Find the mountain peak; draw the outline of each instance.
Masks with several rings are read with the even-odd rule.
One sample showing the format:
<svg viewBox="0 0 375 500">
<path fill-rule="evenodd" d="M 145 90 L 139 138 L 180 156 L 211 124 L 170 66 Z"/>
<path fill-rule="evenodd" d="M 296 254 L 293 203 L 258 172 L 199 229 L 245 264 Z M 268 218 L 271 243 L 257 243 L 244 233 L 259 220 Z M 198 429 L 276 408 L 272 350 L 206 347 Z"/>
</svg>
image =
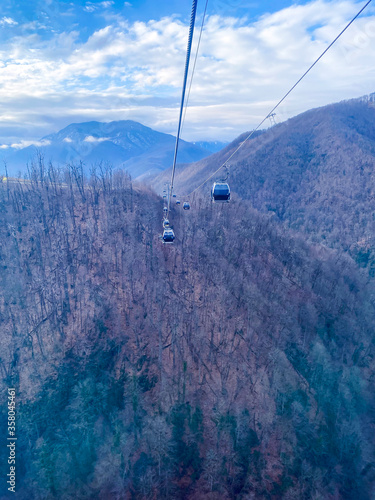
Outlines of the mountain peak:
<svg viewBox="0 0 375 500">
<path fill-rule="evenodd" d="M 82 161 L 88 170 L 93 163 L 104 161 L 111 163 L 115 168 L 125 168 L 133 177 L 153 175 L 169 167 L 172 163 L 175 144 L 175 138 L 171 135 L 156 131 L 133 120 L 119 120 L 121 121 L 103 122 L 94 121 L 79 123 L 72 123 L 58 132 L 43 137 L 38 148 L 42 153 L 46 162 L 51 161 L 58 164 L 64 164 L 74 161 Z M 6 159 L 9 173 L 25 172 L 27 163 L 35 157 L 35 146 L 31 146 L 15 151 L 9 150 Z M 210 150 L 181 140 L 180 144 L 178 162 L 188 163 L 199 160 L 210 154 Z"/>
</svg>

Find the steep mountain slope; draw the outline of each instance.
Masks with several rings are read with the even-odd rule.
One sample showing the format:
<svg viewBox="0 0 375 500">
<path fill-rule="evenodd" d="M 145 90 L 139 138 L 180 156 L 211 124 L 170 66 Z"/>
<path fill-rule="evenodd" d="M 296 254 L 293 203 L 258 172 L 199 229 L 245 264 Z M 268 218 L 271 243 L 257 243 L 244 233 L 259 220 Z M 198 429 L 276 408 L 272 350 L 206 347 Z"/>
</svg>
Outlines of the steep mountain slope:
<svg viewBox="0 0 375 500">
<path fill-rule="evenodd" d="M 247 201 L 214 207 L 201 198 L 190 212 L 173 210 L 171 216 L 177 235 L 176 245 L 162 245 L 159 240 L 162 201 L 152 193 L 133 186 L 123 173 L 104 171 L 87 186 L 75 172 L 65 172 L 63 184 L 54 170 L 42 177 L 40 171 L 27 186 L 0 184 L 0 266 L 1 373 L 4 387 L 16 386 L 18 438 L 17 499 L 222 499 L 291 499 L 332 498 L 371 500 L 374 489 L 374 310 L 367 284 L 349 258 L 281 231 L 270 218 L 255 212 Z M 6 447 L 0 447 L 1 461 L 5 463 Z M 1 405 L 0 416 L 5 422 L 5 405 Z"/>
<path fill-rule="evenodd" d="M 312 241 L 319 241 L 350 252 L 359 263 L 373 265 L 375 241 L 375 224 L 373 215 L 375 211 L 375 109 L 372 102 L 368 103 L 362 100 L 352 100 L 309 111 L 276 126 L 254 139 L 248 141 L 231 160 L 230 183 L 234 195 L 251 201 L 254 207 L 264 212 L 272 213 L 291 228 L 306 233 Z M 178 170 L 176 177 L 176 191 L 188 193 L 202 182 L 224 162 L 248 134 L 244 134 L 224 150 L 197 163 Z M 158 190 L 168 176 L 167 171 L 155 184 Z M 203 189 L 208 197 L 211 185 L 209 181 Z"/>
<path fill-rule="evenodd" d="M 143 175 L 153 175 L 171 166 L 173 159 L 175 140 L 173 136 L 155 131 L 136 122 L 130 120 L 105 123 L 95 121 L 70 125 L 57 133 L 46 136 L 41 139 L 41 146 L 37 148 L 31 146 L 15 151 L 4 150 L 3 154 L 8 166 L 9 175 L 16 175 L 19 171 L 26 172 L 26 165 L 35 160 L 37 152 L 41 153 L 47 163 L 51 161 L 57 165 L 80 161 L 84 162 L 86 172 L 89 173 L 91 165 L 102 162 L 109 163 L 113 166 L 125 168 L 134 178 Z M 210 154 L 209 150 L 181 140 L 179 161 L 189 163 L 200 159 Z"/>
</svg>

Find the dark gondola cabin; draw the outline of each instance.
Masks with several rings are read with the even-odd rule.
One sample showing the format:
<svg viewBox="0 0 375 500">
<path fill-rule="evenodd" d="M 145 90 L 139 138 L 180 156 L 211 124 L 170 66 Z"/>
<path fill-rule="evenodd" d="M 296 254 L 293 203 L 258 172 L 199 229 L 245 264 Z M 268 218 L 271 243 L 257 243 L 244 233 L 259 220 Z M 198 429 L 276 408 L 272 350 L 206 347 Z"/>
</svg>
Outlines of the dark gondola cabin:
<svg viewBox="0 0 375 500">
<path fill-rule="evenodd" d="M 229 202 L 230 198 L 230 190 L 229 185 L 225 182 L 214 182 L 212 189 L 211 194 L 212 201 L 217 202 Z"/>
<path fill-rule="evenodd" d="M 184 202 L 183 207 L 184 210 L 188 210 L 190 209 L 190 205 L 189 202 Z"/>
<path fill-rule="evenodd" d="M 169 221 L 168 219 L 164 219 L 163 222 L 163 228 L 168 228 L 169 226 Z"/>
<path fill-rule="evenodd" d="M 181 204 L 180 200 L 176 200 L 176 205 L 180 205 Z"/>
<path fill-rule="evenodd" d="M 175 237 L 174 231 L 170 228 L 165 228 L 163 233 L 163 237 L 162 238 L 164 243 L 171 243 L 174 241 Z"/>
</svg>

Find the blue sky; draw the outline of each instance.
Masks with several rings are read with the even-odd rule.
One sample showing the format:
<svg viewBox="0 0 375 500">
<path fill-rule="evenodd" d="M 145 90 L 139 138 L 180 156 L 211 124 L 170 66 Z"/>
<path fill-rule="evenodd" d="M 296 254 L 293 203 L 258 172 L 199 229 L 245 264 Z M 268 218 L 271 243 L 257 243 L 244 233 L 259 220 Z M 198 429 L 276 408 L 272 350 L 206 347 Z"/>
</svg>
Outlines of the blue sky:
<svg viewBox="0 0 375 500">
<path fill-rule="evenodd" d="M 177 122 L 191 5 L 191 0 L 76 1 L 60 0 L 2 0 L 0 11 L 0 148 L 25 146 L 73 122 L 133 119 L 160 131 L 176 134 Z M 362 6 L 364 1 L 342 0 L 283 1 L 209 0 L 206 21 L 182 137 L 187 140 L 230 140 L 256 125 Z M 320 63 L 278 111 L 276 118 L 279 122 L 312 107 L 366 94 L 375 91 L 375 10 L 370 6 L 340 42 Z M 197 26 L 200 27 L 205 0 L 199 0 Z"/>
</svg>

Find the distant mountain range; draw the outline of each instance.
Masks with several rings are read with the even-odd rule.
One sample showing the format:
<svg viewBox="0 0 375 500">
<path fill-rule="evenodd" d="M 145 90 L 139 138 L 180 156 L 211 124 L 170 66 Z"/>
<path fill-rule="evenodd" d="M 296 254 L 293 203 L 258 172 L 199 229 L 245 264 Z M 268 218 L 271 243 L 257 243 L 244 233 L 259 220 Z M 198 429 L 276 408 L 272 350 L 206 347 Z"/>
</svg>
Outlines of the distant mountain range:
<svg viewBox="0 0 375 500">
<path fill-rule="evenodd" d="M 211 142 L 205 141 L 199 141 L 197 142 L 193 142 L 193 144 L 206 150 L 210 151 L 211 153 L 215 153 L 219 151 L 229 144 L 226 142 L 215 141 Z"/>
<path fill-rule="evenodd" d="M 372 96 L 345 101 L 308 111 L 273 127 L 245 143 L 231 160 L 229 183 L 234 197 L 250 200 L 254 208 L 271 215 L 293 229 L 305 233 L 312 242 L 321 242 L 348 252 L 362 265 L 373 267 L 371 273 L 375 273 L 375 104 Z M 222 150 L 196 163 L 176 169 L 175 190 L 183 195 L 192 191 L 219 168 L 249 134 L 245 133 Z M 155 180 L 154 187 L 158 193 L 169 175 L 167 170 Z M 208 198 L 212 180 L 220 179 L 220 173 L 200 189 Z"/>
<path fill-rule="evenodd" d="M 45 136 L 40 141 L 40 146 L 30 146 L 20 149 L 9 148 L 3 152 L 3 158 L 7 163 L 9 175 L 15 175 L 26 172 L 28 164 L 34 160 L 39 152 L 43 155 L 45 162 L 63 165 L 70 162 L 83 161 L 87 174 L 92 164 L 102 162 L 108 162 L 114 166 L 126 169 L 135 178 L 146 178 L 159 173 L 172 165 L 175 143 L 175 139 L 172 135 L 161 133 L 134 121 L 127 120 L 104 123 L 94 121 L 84 123 L 72 124 L 56 133 Z M 215 142 L 191 143 L 181 140 L 179 146 L 178 163 L 190 163 L 202 159 L 221 147 L 222 143 Z"/>
</svg>

